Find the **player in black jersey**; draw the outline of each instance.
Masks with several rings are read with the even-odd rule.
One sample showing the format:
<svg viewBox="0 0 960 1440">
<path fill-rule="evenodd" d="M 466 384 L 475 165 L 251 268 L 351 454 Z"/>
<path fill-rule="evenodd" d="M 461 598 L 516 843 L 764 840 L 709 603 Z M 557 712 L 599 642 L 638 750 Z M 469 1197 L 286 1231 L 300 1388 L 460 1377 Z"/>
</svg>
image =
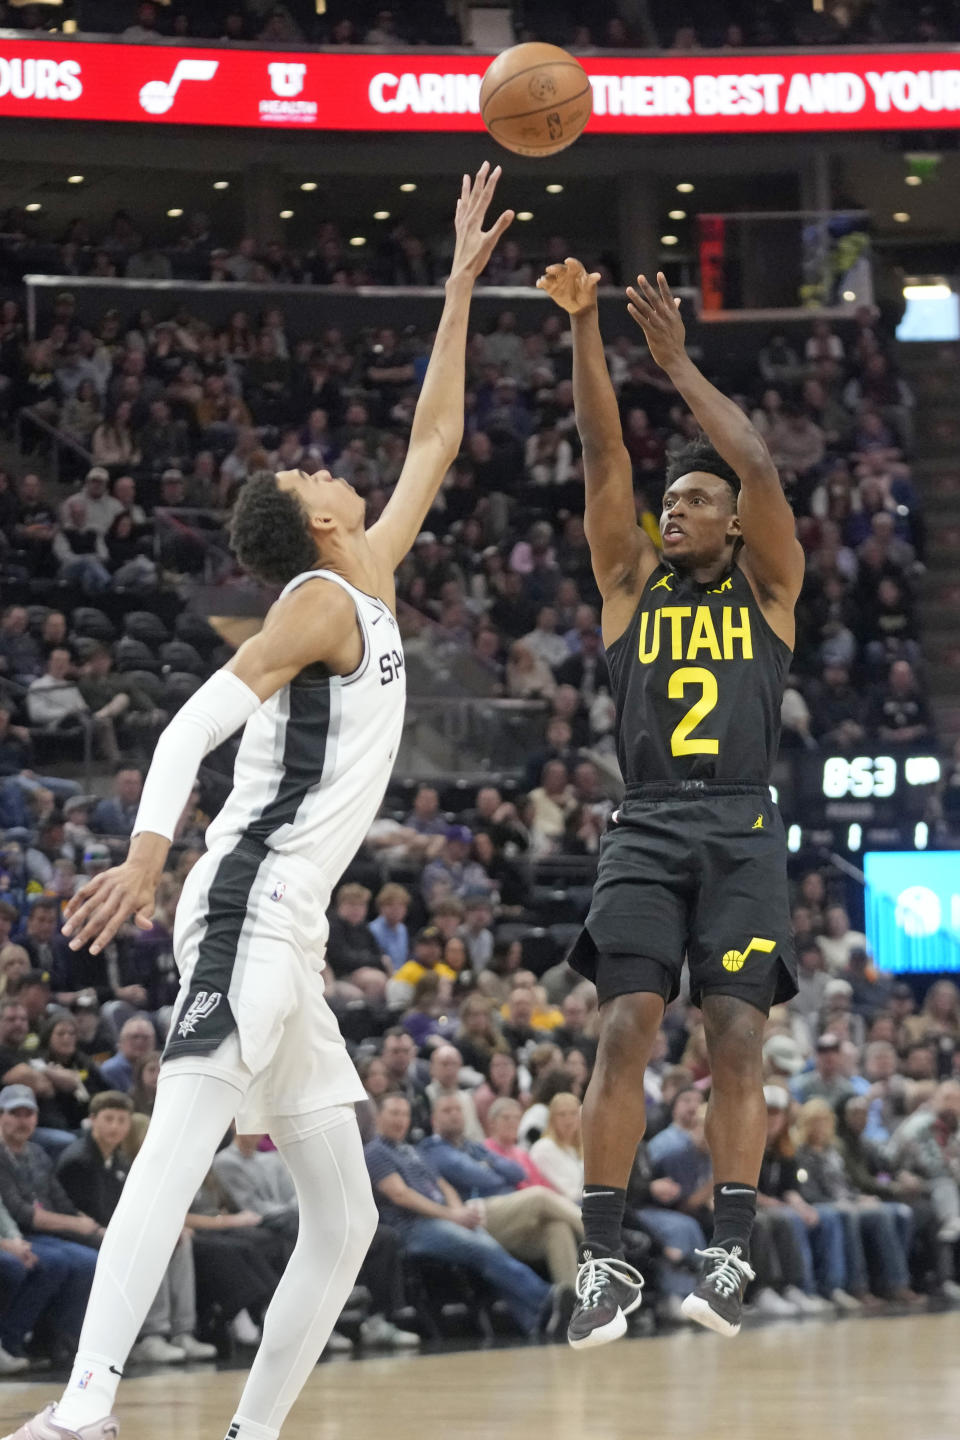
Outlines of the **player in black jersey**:
<svg viewBox="0 0 960 1440">
<path fill-rule="evenodd" d="M 684 325 L 663 274 L 654 288 L 642 275 L 628 292 L 630 313 L 644 331 L 652 357 L 667 374 L 707 435 L 671 463 L 660 522 L 662 557 L 637 523 L 631 469 L 599 331 L 595 275 L 570 260 L 549 267 L 537 284 L 572 316 L 574 401 L 586 472 L 585 526 L 603 606 L 602 628 L 617 708 L 618 754 L 627 791 L 602 843 L 592 907 L 569 961 L 597 984 L 602 1026 L 596 1068 L 584 1102 L 584 1239 L 569 1341 L 576 1348 L 602 1344 L 626 1332 L 626 1315 L 640 1304 L 642 1278 L 623 1261 L 621 1229 L 626 1181 L 645 1126 L 644 1071 L 667 1004 L 677 994 L 684 955 L 689 962 L 691 998 L 703 1011 L 712 1083 L 706 1126 L 713 1163 L 715 1225 L 698 1286 L 682 1305 L 687 1316 L 726 1336 L 739 1331 L 760 1165 L 767 1134 L 760 1051 L 769 1006 L 795 994 L 783 827 L 767 783 L 777 747 L 781 696 L 794 642 L 794 609 L 805 565 L 789 506 L 764 441 L 740 409 L 705 379 L 686 353 Z"/>
</svg>

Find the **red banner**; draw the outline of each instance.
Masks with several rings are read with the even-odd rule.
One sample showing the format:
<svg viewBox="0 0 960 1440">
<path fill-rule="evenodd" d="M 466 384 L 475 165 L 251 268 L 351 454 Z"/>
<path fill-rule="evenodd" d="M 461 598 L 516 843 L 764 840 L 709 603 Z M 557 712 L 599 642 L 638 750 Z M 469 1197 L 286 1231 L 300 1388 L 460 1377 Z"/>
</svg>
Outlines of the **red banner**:
<svg viewBox="0 0 960 1440">
<path fill-rule="evenodd" d="M 284 52 L 23 39 L 0 41 L 0 116 L 246 127 L 277 127 L 390 132 L 479 131 L 479 84 L 491 55 Z M 728 54 L 709 51 L 695 56 L 583 58 L 595 93 L 587 134 L 781 133 L 955 127 L 960 119 L 960 51 L 902 51 Z"/>
</svg>

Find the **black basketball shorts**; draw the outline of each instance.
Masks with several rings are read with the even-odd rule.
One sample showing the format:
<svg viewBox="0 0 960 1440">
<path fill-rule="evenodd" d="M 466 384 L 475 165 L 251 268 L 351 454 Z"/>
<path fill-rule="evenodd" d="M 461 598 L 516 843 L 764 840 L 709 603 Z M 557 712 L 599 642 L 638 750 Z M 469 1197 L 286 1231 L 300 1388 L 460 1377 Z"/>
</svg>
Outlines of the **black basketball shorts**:
<svg viewBox="0 0 960 1440">
<path fill-rule="evenodd" d="M 784 825 L 767 787 L 684 782 L 677 785 L 631 787 L 602 839 L 596 885 L 585 926 L 567 958 L 575 970 L 596 983 L 600 1004 L 620 994 L 658 992 L 667 1003 L 678 995 L 684 957 L 689 962 L 691 999 L 698 1006 L 706 994 L 736 995 L 763 1012 L 797 993 L 796 968 L 789 911 Z"/>
</svg>

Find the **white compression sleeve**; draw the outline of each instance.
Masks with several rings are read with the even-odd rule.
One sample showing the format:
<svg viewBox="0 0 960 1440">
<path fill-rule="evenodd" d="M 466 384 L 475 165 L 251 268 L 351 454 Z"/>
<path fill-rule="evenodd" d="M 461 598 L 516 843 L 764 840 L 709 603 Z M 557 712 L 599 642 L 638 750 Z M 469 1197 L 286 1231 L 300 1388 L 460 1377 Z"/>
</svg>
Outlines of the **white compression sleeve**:
<svg viewBox="0 0 960 1440">
<path fill-rule="evenodd" d="M 133 834 L 145 831 L 161 835 L 172 841 L 177 823 L 189 796 L 202 759 L 244 724 L 261 703 L 259 697 L 231 671 L 219 670 L 189 699 L 160 735 L 144 785 Z"/>
</svg>

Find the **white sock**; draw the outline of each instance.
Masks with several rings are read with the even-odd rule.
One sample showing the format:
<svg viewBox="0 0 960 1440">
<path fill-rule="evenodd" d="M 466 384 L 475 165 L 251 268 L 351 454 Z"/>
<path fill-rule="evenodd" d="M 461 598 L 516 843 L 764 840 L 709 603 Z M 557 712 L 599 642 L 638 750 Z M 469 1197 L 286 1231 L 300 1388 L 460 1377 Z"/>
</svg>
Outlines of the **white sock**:
<svg viewBox="0 0 960 1440">
<path fill-rule="evenodd" d="M 55 1423 L 74 1430 L 111 1415 L 124 1364 L 154 1300 L 183 1226 L 185 1215 L 240 1104 L 241 1092 L 224 1080 L 202 1075 L 161 1072 L 154 1113 L 142 1148 L 132 1168 L 102 1244 L 71 1379 L 54 1411 Z"/>
<path fill-rule="evenodd" d="M 274 1440 L 296 1399 L 313 1370 L 350 1293 L 377 1225 L 377 1215 L 353 1107 L 341 1106 L 307 1115 L 286 1118 L 271 1125 L 271 1136 L 293 1177 L 299 1204 L 299 1231 L 296 1246 L 265 1316 L 262 1339 L 235 1415 L 235 1440 Z"/>
</svg>

